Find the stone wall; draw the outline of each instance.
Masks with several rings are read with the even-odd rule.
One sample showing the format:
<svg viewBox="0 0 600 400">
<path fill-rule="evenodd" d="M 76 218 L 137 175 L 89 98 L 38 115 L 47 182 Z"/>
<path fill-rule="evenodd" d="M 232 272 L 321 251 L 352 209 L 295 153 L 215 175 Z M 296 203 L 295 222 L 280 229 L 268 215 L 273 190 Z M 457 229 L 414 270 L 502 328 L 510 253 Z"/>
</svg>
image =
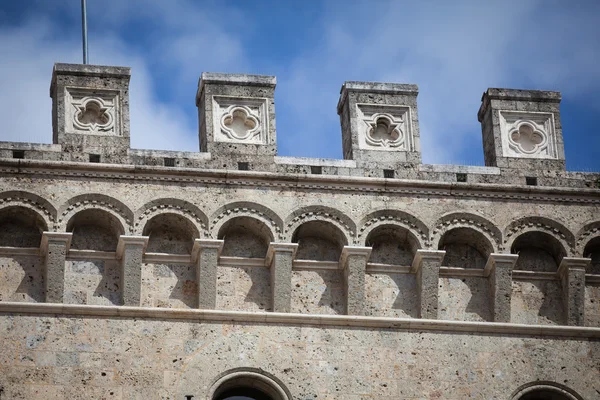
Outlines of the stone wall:
<svg viewBox="0 0 600 400">
<path fill-rule="evenodd" d="M 20 316 L 0 317 L 0 339 L 3 344 L 0 366 L 0 383 L 3 398 L 14 399 L 57 398 L 88 399 L 185 399 L 185 395 L 193 395 L 195 399 L 205 399 L 210 387 L 221 374 L 236 368 L 255 369 L 278 379 L 289 391 L 294 399 L 364 399 L 368 398 L 399 399 L 417 398 L 462 400 L 466 398 L 507 399 L 522 385 L 532 381 L 549 381 L 565 385 L 586 399 L 596 399 L 600 390 L 598 379 L 600 349 L 598 341 L 579 338 L 511 335 L 506 333 L 482 334 L 471 332 L 413 330 L 288 324 L 166 320 L 162 319 L 79 316 Z"/>
<path fill-rule="evenodd" d="M 129 68 L 56 64 L 52 84 L 54 145 L 0 143 L 0 399 L 105 399 L 220 400 L 229 389 L 258 389 L 274 400 L 465 399 L 531 400 L 536 394 L 558 400 L 598 399 L 600 394 L 600 174 L 565 171 L 559 92 L 488 89 L 479 112 L 487 167 L 422 165 L 416 85 L 348 81 L 342 88 L 338 110 L 342 124 L 344 161 L 277 156 L 274 77 L 203 73 L 198 90 L 200 153 L 129 149 Z"/>
</svg>

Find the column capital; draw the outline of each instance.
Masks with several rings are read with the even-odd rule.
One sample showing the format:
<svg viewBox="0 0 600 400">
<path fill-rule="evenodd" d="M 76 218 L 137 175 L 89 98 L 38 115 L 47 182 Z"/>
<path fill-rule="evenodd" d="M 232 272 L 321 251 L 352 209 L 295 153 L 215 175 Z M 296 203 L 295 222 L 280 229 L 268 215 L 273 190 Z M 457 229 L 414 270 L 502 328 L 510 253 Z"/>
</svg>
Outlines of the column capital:
<svg viewBox="0 0 600 400">
<path fill-rule="evenodd" d="M 135 245 L 142 246 L 143 248 L 142 252 L 145 252 L 149 240 L 149 236 L 134 236 L 120 235 L 116 251 L 116 255 L 117 259 L 122 259 L 123 254 L 126 245 Z"/>
<path fill-rule="evenodd" d="M 73 235 L 72 232 L 49 232 L 47 231 L 42 233 L 42 238 L 40 246 L 40 254 L 43 255 L 47 253 L 48 245 L 49 241 L 58 242 L 65 242 L 66 251 L 68 251 L 70 247 Z"/>
<path fill-rule="evenodd" d="M 291 257 L 294 259 L 298 248 L 298 243 L 288 243 L 274 242 L 270 242 L 268 250 L 265 259 L 265 265 L 268 267 L 272 265 L 273 258 L 275 253 L 278 252 L 292 253 Z"/>
<path fill-rule="evenodd" d="M 512 271 L 518 259 L 518 254 L 509 254 L 495 253 L 491 253 L 488 258 L 488 259 L 484 268 L 484 276 L 489 278 L 489 276 L 497 265 L 501 265 L 508 268 Z"/>
<path fill-rule="evenodd" d="M 559 277 L 563 275 L 570 269 L 574 269 L 587 270 L 587 269 L 591 263 L 591 258 L 567 257 L 563 257 L 558 269 L 557 274 Z"/>
<path fill-rule="evenodd" d="M 224 240 L 218 239 L 195 239 L 191 254 L 192 258 L 192 262 L 197 261 L 201 250 L 204 249 L 217 249 L 218 253 L 217 258 L 220 257 L 222 249 L 224 244 Z"/>
<path fill-rule="evenodd" d="M 428 261 L 441 263 L 446 253 L 446 250 L 430 250 L 420 249 L 416 251 L 411 268 L 411 273 L 415 273 L 419 270 L 421 266 L 423 261 Z"/>
<path fill-rule="evenodd" d="M 346 268 L 347 262 L 349 256 L 356 255 L 365 257 L 365 260 L 369 258 L 372 251 L 372 247 L 354 246 L 344 246 L 341 253 L 339 263 L 339 268 L 343 270 Z"/>
</svg>

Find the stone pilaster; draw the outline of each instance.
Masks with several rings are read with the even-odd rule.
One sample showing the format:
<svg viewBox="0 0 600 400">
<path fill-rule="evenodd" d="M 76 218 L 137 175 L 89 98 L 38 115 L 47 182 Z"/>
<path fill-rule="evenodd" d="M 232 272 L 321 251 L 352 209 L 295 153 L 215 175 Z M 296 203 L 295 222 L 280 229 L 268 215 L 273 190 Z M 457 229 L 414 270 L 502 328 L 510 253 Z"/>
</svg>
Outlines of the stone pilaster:
<svg viewBox="0 0 600 400">
<path fill-rule="evenodd" d="M 441 264 L 446 252 L 441 250 L 417 250 L 411 269 L 411 272 L 416 274 L 417 286 L 419 305 L 419 317 L 427 319 L 438 319 L 438 298 L 439 276 L 439 271 Z"/>
<path fill-rule="evenodd" d="M 40 253 L 44 258 L 45 303 L 62 303 L 64 298 L 65 270 L 65 266 L 66 256 L 69 250 L 72 238 L 72 233 L 56 232 L 43 232 L 41 244 Z"/>
<path fill-rule="evenodd" d="M 269 247 L 265 263 L 270 267 L 271 275 L 272 307 L 274 312 L 290 312 L 291 308 L 291 290 L 292 268 L 293 261 L 298 247 L 297 243 L 275 243 L 271 242 Z"/>
<path fill-rule="evenodd" d="M 219 257 L 224 244 L 224 240 L 200 239 L 196 239 L 194 245 L 192 252 L 192 259 L 197 265 L 196 275 L 198 286 L 198 307 L 201 309 L 213 309 L 216 307 L 217 289 L 217 269 Z"/>
<path fill-rule="evenodd" d="M 493 253 L 489 255 L 484 271 L 484 275 L 489 279 L 489 288 L 492 316 L 492 322 L 510 322 L 511 318 L 512 277 L 512 272 L 519 255 L 511 254 L 501 254 Z"/>
<path fill-rule="evenodd" d="M 343 271 L 345 289 L 346 293 L 346 315 L 364 315 L 365 281 L 366 265 L 372 250 L 372 247 L 345 246 L 340 257 L 340 267 Z"/>
<path fill-rule="evenodd" d="M 578 258 L 564 257 L 558 269 L 558 275 L 562 285 L 562 291 L 564 308 L 566 315 L 566 321 L 567 325 L 584 326 L 585 290 L 585 273 L 587 268 L 591 262 L 591 258 Z"/>
<path fill-rule="evenodd" d="M 123 305 L 128 306 L 141 306 L 141 277 L 143 257 L 149 238 L 146 236 L 129 236 L 121 235 L 117 248 L 117 259 L 121 260 L 121 283 L 123 299 Z"/>
</svg>

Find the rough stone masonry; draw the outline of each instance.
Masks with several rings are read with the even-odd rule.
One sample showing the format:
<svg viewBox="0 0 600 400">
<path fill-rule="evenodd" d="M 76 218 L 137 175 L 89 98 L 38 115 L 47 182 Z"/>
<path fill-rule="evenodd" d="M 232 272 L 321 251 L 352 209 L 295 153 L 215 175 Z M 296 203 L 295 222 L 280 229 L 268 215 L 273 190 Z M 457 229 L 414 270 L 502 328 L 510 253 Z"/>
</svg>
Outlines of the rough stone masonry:
<svg viewBox="0 0 600 400">
<path fill-rule="evenodd" d="M 274 94 L 277 79 L 267 76 L 203 73 L 198 84 L 199 152 L 182 152 L 130 149 L 128 67 L 55 64 L 51 82 L 53 144 L 0 142 L 0 399 L 123 399 L 220 400 L 238 396 L 276 400 L 456 399 L 547 400 L 600 399 L 600 173 L 566 172 L 559 92 L 487 89 L 477 116 L 481 123 L 485 167 L 422 164 L 416 85 L 362 82 L 344 82 L 338 103 L 344 160 L 278 157 Z"/>
</svg>

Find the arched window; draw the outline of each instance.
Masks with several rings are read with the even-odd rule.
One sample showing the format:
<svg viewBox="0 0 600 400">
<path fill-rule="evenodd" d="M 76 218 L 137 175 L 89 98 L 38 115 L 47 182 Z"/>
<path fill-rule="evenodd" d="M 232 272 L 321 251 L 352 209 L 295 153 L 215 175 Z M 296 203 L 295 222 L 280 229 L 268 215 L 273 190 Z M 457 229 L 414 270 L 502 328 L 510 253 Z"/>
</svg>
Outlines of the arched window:
<svg viewBox="0 0 600 400">
<path fill-rule="evenodd" d="M 214 383 L 209 393 L 209 400 L 291 400 L 292 396 L 279 380 L 263 372 L 256 372 L 253 370 L 239 370 L 224 375 Z"/>
<path fill-rule="evenodd" d="M 531 383 L 522 386 L 515 392 L 511 398 L 511 400 L 583 400 L 582 397 L 566 386 L 551 382 L 537 382 Z"/>
<path fill-rule="evenodd" d="M 214 400 L 273 400 L 272 397 L 257 389 L 249 387 L 239 387 L 226 391 Z"/>
</svg>

